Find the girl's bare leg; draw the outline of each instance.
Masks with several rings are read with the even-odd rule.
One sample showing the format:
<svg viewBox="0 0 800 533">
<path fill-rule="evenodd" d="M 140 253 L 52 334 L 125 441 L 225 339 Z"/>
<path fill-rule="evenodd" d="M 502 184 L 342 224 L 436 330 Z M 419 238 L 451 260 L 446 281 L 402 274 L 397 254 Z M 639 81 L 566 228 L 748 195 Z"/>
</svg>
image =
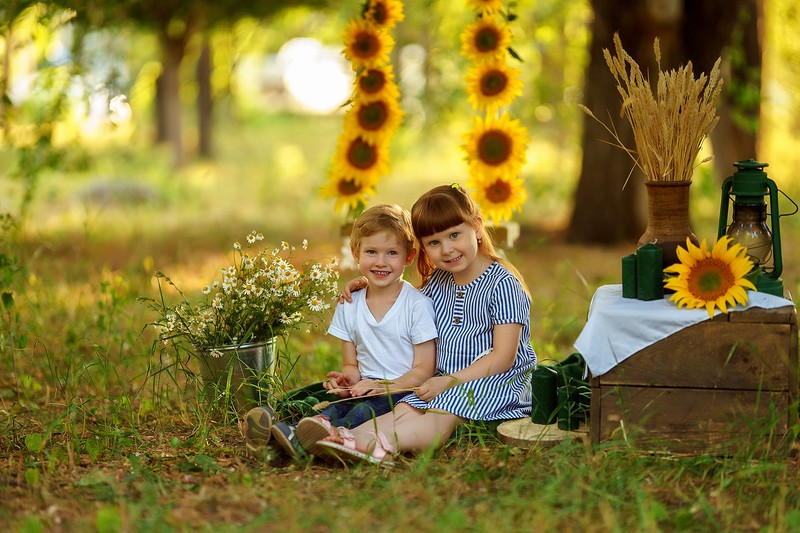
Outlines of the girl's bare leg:
<svg viewBox="0 0 800 533">
<path fill-rule="evenodd" d="M 437 447 L 447 439 L 464 419 L 450 413 L 419 410 L 406 404 L 400 404 L 393 411 L 361 425 L 353 430 L 359 449 L 371 451 L 375 444 L 375 432 L 380 430 L 399 451 L 420 451 L 428 448 L 433 445 Z"/>
</svg>

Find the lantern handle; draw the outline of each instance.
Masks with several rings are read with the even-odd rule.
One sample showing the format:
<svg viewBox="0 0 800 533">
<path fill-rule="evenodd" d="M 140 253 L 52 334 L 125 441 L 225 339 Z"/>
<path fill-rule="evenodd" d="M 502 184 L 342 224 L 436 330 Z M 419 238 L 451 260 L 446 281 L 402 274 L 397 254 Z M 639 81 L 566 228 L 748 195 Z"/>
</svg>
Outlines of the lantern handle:
<svg viewBox="0 0 800 533">
<path fill-rule="evenodd" d="M 776 189 L 794 206 L 794 211 L 790 213 L 779 214 L 779 217 L 790 216 L 796 214 L 800 208 L 797 203 L 793 200 L 783 191 L 779 189 Z"/>
</svg>

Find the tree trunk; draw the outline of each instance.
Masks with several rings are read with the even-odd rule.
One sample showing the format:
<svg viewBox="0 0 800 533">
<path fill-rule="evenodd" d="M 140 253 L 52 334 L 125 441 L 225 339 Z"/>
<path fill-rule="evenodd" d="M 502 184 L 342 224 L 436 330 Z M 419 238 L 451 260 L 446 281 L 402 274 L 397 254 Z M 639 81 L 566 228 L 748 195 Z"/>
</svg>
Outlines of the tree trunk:
<svg viewBox="0 0 800 533">
<path fill-rule="evenodd" d="M 154 102 L 156 129 L 154 141 L 158 144 L 167 142 L 168 138 L 166 122 L 167 123 L 164 81 L 163 69 L 162 72 L 156 79 L 155 84 L 155 98 Z"/>
<path fill-rule="evenodd" d="M 212 131 L 213 113 L 213 102 L 211 82 L 212 63 L 211 54 L 211 46 L 209 42 L 205 40 L 201 49 L 196 68 L 196 77 L 198 85 L 197 110 L 198 114 L 199 148 L 199 156 L 209 158 L 213 157 Z"/>
<path fill-rule="evenodd" d="M 4 37 L 5 43 L 3 63 L 0 73 L 0 131 L 4 132 L 8 128 L 7 119 L 7 107 L 8 90 L 11 85 L 11 76 L 12 71 L 11 67 L 12 61 L 12 51 L 15 45 L 13 38 L 13 25 L 9 25 Z"/>
<path fill-rule="evenodd" d="M 184 165 L 184 156 L 181 121 L 182 114 L 181 109 L 180 86 L 180 68 L 185 52 L 185 48 L 188 34 L 184 33 L 178 36 L 169 36 L 165 30 L 160 36 L 163 56 L 163 68 L 160 87 L 163 91 L 161 102 L 163 106 L 163 110 L 165 140 L 173 147 L 173 161 L 175 168 Z"/>
<path fill-rule="evenodd" d="M 758 138 L 757 134 L 760 114 L 762 59 L 762 36 L 759 30 L 759 21 L 763 21 L 763 0 L 743 0 L 736 2 L 736 6 L 725 6 L 726 11 L 737 16 L 726 18 L 724 28 L 730 35 L 728 52 L 723 57 L 723 78 L 725 82 L 720 99 L 719 113 L 720 119 L 711 136 L 714 158 L 714 169 L 716 177 L 720 182 L 734 172 L 733 162 L 751 158 L 758 159 Z M 706 72 L 711 69 L 708 64 Z"/>
<path fill-rule="evenodd" d="M 584 116 L 583 153 L 581 173 L 574 199 L 574 207 L 567 233 L 568 240 L 579 242 L 605 244 L 638 239 L 645 227 L 643 201 L 643 176 L 625 150 L 608 145 L 613 140 L 605 129 L 592 117 Z M 599 119 L 608 124 L 612 121 L 622 144 L 630 148 L 634 148 L 632 131 L 627 121 L 619 119 L 620 99 L 614 80 L 607 67 L 602 52 L 604 48 L 613 48 L 613 34 L 618 31 L 624 47 L 638 60 L 643 56 L 639 52 L 650 37 L 643 35 L 635 0 L 625 0 L 614 5 L 603 0 L 593 0 L 594 16 L 589 60 L 584 91 L 584 103 Z"/>
<path fill-rule="evenodd" d="M 659 37 L 662 56 L 661 68 L 666 70 L 675 68 L 689 60 L 693 62 L 695 77 L 702 72 L 709 73 L 714 63 L 731 40 L 737 21 L 750 5 L 754 14 L 757 0 L 705 0 L 699 3 L 688 0 L 660 0 L 607 2 L 603 0 L 592 0 L 595 17 L 593 22 L 589 64 L 587 68 L 584 104 L 607 124 L 613 123 L 623 144 L 632 149 L 636 149 L 628 122 L 619 115 L 621 104 L 620 97 L 602 54 L 604 48 L 613 49 L 612 36 L 618 31 L 623 45 L 654 83 L 658 78 L 653 54 L 653 39 Z M 643 201 L 642 185 L 644 177 L 638 169 L 634 170 L 626 186 L 621 188 L 634 163 L 623 150 L 609 146 L 610 136 L 594 119 L 586 116 L 583 140 L 583 157 L 581 173 L 574 199 L 574 207 L 567 232 L 568 239 L 575 242 L 609 244 L 639 238 L 645 226 L 646 210 Z M 732 156 L 736 160 L 749 157 L 754 151 L 720 140 L 717 144 L 741 152 L 742 156 L 720 155 L 720 164 Z M 757 40 L 751 44 L 753 26 L 742 24 L 744 49 L 754 46 L 760 50 Z M 728 115 L 726 106 L 720 106 L 721 119 L 715 131 L 720 135 L 734 131 L 722 117 L 722 113 Z M 724 80 L 728 87 L 738 72 L 733 70 Z M 757 121 L 757 105 L 748 113 Z M 756 65 L 755 59 L 747 57 L 746 66 Z"/>
</svg>

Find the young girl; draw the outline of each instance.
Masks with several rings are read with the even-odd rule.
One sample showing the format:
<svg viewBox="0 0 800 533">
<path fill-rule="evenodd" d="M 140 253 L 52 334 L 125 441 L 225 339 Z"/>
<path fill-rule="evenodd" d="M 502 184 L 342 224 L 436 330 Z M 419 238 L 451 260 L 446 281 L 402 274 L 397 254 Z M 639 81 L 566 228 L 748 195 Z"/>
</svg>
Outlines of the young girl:
<svg viewBox="0 0 800 533">
<path fill-rule="evenodd" d="M 417 266 L 421 279 L 421 291 L 432 299 L 439 333 L 437 352 L 437 374 L 420 385 L 416 392 L 403 398 L 393 411 L 361 425 L 351 431 L 331 431 L 328 437 L 317 443 L 320 451 L 348 460 L 379 462 L 389 453 L 419 450 L 442 445 L 458 425 L 468 420 L 498 420 L 528 417 L 531 406 L 525 388 L 537 358 L 530 343 L 530 294 L 519 272 L 510 264 L 498 256 L 484 226 L 479 210 L 463 189 L 455 184 L 435 188 L 422 196 L 412 207 L 412 223 L 420 248 Z M 353 290 L 361 283 L 351 282 Z"/>
</svg>

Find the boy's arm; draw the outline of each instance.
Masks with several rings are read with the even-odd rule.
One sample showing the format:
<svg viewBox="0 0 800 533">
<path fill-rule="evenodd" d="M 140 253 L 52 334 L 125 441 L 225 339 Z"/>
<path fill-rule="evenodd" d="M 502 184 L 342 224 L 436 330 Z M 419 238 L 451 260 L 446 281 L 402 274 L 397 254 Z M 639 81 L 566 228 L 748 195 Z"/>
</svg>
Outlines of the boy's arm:
<svg viewBox="0 0 800 533">
<path fill-rule="evenodd" d="M 401 376 L 393 380 L 389 384 L 379 381 L 366 379 L 359 382 L 352 390 L 353 397 L 371 393 L 390 393 L 407 390 L 418 386 L 430 378 L 435 373 L 436 351 L 436 341 L 433 339 L 422 343 L 414 345 L 414 357 L 411 369 Z"/>
<path fill-rule="evenodd" d="M 418 397 L 424 401 L 429 401 L 439 394 L 450 388 L 469 381 L 503 373 L 509 370 L 513 365 L 516 355 L 522 329 L 522 325 L 517 323 L 496 324 L 494 327 L 492 352 L 476 360 L 469 366 L 449 375 L 433 377 L 420 386 L 417 392 Z"/>
<path fill-rule="evenodd" d="M 405 374 L 393 380 L 394 384 L 394 388 L 403 389 L 417 387 L 433 376 L 435 372 L 436 362 L 436 340 L 432 339 L 423 343 L 414 345 L 414 358 L 412 368 Z"/>
<path fill-rule="evenodd" d="M 348 389 L 360 381 L 361 377 L 357 361 L 355 344 L 349 341 L 342 340 L 342 368 L 341 372 L 332 371 L 327 374 L 329 380 L 323 384 L 326 390 L 343 389 Z M 350 397 L 350 392 L 342 392 L 337 394 L 343 397 Z"/>
</svg>

